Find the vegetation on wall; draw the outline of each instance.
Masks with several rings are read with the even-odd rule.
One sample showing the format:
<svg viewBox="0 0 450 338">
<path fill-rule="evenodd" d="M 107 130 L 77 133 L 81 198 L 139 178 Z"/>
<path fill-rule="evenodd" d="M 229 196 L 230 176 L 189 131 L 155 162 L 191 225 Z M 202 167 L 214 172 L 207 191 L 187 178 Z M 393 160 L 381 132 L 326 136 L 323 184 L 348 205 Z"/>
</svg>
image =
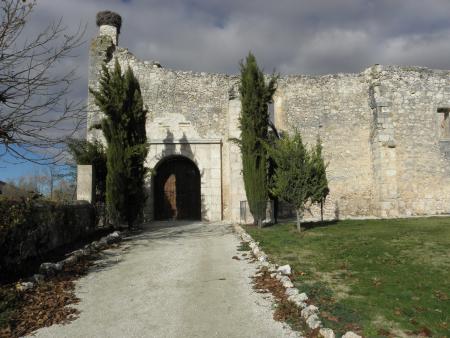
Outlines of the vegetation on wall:
<svg viewBox="0 0 450 338">
<path fill-rule="evenodd" d="M 106 194 L 106 202 L 108 217 L 112 224 L 117 225 L 125 223 L 130 227 L 141 217 L 146 197 L 144 186 L 144 180 L 147 170 L 143 165 L 148 152 L 148 147 L 145 128 L 146 112 L 143 107 L 143 101 L 139 83 L 129 66 L 123 75 L 120 65 L 117 60 L 111 72 L 104 64 L 100 81 L 100 87 L 98 91 L 89 89 L 95 98 L 95 102 L 105 116 L 101 122 L 100 128 L 103 132 L 107 143 L 106 155 L 107 159 Z"/>
<path fill-rule="evenodd" d="M 301 232 L 301 222 L 304 212 L 307 203 L 319 203 L 324 200 L 329 191 L 326 177 L 325 166 L 322 156 L 322 148 L 319 138 L 314 149 L 308 150 L 303 143 L 300 132 L 296 131 L 293 135 L 285 135 L 275 143 L 274 147 L 266 147 L 276 165 L 274 169 L 273 179 L 271 186 L 271 192 L 282 200 L 294 206 L 296 210 L 297 218 L 297 230 Z"/>
<path fill-rule="evenodd" d="M 30 212 L 30 205 L 29 201 L 24 199 L 22 202 L 20 202 L 4 197 L 0 197 L 0 239 L 4 233 L 6 233 L 7 229 L 15 226 L 22 223 L 29 216 Z"/>
<path fill-rule="evenodd" d="M 240 145 L 243 165 L 243 176 L 245 189 L 249 207 L 256 223 L 261 227 L 266 215 L 266 208 L 268 196 L 268 158 L 266 148 L 262 145 L 268 140 L 269 115 L 268 108 L 268 104 L 272 102 L 272 97 L 276 89 L 276 85 L 277 77 L 273 75 L 267 84 L 264 75 L 258 66 L 254 55 L 250 52 L 245 61 L 241 63 L 241 84 L 239 88 L 242 106 L 241 115 L 239 120 L 241 133 Z"/>
<path fill-rule="evenodd" d="M 37 200 L 30 199 L 14 200 L 0 197 L 0 271 L 12 271 L 23 261 L 31 257 L 35 257 L 63 245 L 73 242 L 95 230 L 95 214 L 93 206 L 87 203 L 70 204 L 50 201 L 41 199 Z"/>
</svg>

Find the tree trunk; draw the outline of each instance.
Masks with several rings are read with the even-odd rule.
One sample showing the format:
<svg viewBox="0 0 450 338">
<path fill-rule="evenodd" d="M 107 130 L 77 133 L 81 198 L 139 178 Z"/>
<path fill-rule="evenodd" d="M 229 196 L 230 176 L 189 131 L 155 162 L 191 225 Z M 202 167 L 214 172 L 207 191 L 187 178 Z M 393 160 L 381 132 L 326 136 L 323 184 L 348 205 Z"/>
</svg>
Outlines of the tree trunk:
<svg viewBox="0 0 450 338">
<path fill-rule="evenodd" d="M 301 232 L 301 222 L 303 215 L 303 211 L 301 209 L 297 209 L 296 211 L 297 219 L 297 228 L 298 232 Z"/>
<path fill-rule="evenodd" d="M 320 202 L 321 217 L 321 222 L 323 222 L 323 198 Z"/>
<path fill-rule="evenodd" d="M 260 217 L 257 221 L 258 227 L 260 229 L 262 229 L 263 221 Z"/>
<path fill-rule="evenodd" d="M 277 224 L 278 222 L 278 209 L 279 205 L 278 198 L 275 198 L 273 201 L 274 211 L 273 209 L 274 219 L 274 223 Z"/>
</svg>

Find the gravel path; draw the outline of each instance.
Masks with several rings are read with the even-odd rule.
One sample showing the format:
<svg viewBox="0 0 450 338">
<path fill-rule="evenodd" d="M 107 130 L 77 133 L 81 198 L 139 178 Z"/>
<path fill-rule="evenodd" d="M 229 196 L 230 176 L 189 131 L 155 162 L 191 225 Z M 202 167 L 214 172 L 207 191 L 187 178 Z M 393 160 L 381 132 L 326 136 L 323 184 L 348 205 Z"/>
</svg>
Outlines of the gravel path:
<svg viewBox="0 0 450 338">
<path fill-rule="evenodd" d="M 57 325 L 37 331 L 36 337 L 227 337 L 297 337 L 298 335 L 282 324 L 273 320 L 272 304 L 268 296 L 252 291 L 250 276 L 254 274 L 256 269 L 255 263 L 249 264 L 247 260 L 234 260 L 239 242 L 230 225 L 216 224 L 160 222 L 147 225 L 143 231 L 127 238 L 119 249 L 105 251 L 97 266 L 77 283 L 77 294 L 82 300 L 77 306 L 81 313 L 79 318 L 67 325 Z"/>
</svg>

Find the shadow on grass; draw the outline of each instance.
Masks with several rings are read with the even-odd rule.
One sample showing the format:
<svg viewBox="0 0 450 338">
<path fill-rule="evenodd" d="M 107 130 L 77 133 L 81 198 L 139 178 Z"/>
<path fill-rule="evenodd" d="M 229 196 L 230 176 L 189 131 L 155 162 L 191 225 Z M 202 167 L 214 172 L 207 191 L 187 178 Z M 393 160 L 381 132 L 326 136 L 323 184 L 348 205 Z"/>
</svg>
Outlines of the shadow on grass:
<svg viewBox="0 0 450 338">
<path fill-rule="evenodd" d="M 310 230 L 316 228 L 327 227 L 335 225 L 339 223 L 341 221 L 337 220 L 331 220 L 327 221 L 301 222 L 302 231 L 305 231 Z M 279 222 L 275 224 L 273 224 L 265 225 L 264 228 L 274 228 L 280 225 L 285 224 L 293 224 L 295 227 L 296 221 L 295 219 L 282 219 L 284 220 L 279 220 Z M 257 228 L 257 226 L 253 224 L 247 224 L 244 226 L 251 228 Z"/>
<path fill-rule="evenodd" d="M 301 223 L 303 224 L 301 225 L 303 230 L 310 230 L 316 228 L 327 227 L 335 225 L 339 223 L 339 220 L 332 220 L 328 221 L 310 222 Z"/>
</svg>

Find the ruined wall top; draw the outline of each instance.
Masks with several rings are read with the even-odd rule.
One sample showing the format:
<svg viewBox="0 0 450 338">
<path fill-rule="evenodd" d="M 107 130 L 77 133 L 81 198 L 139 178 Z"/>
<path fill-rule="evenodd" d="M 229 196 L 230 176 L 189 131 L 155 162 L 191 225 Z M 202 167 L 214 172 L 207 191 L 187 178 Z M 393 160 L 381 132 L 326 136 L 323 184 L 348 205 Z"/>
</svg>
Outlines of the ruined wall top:
<svg viewBox="0 0 450 338">
<path fill-rule="evenodd" d="M 108 11 L 102 11 L 97 13 L 96 19 L 96 23 L 99 28 L 99 35 L 103 35 L 110 36 L 112 39 L 114 44 L 118 46 L 118 36 L 119 36 L 122 23 L 122 19 L 120 15 L 114 12 Z"/>
</svg>

